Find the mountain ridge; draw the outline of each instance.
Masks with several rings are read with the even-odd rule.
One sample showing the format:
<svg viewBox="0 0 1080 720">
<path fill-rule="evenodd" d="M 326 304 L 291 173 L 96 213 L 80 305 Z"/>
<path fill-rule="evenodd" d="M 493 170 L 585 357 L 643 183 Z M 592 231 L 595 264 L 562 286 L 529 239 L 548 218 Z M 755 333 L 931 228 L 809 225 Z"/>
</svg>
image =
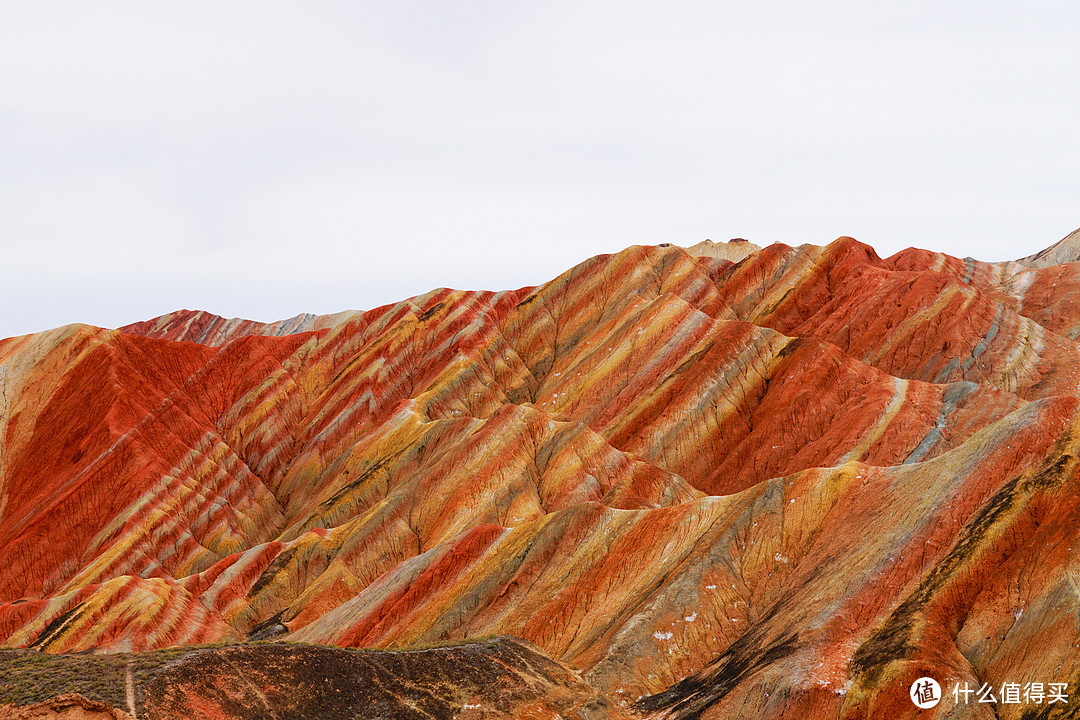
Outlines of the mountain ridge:
<svg viewBox="0 0 1080 720">
<path fill-rule="evenodd" d="M 491 635 L 517 636 L 572 669 L 620 710 L 664 717 L 908 717 L 914 709 L 905 693 L 915 671 L 969 679 L 1033 676 L 1059 662 L 1062 679 L 1080 674 L 1064 624 L 1076 602 L 1055 600 L 1068 585 L 1077 506 L 1078 265 L 1037 268 L 986 263 L 910 248 L 883 260 L 868 246 L 845 236 L 826 246 L 770 245 L 733 260 L 671 246 L 639 246 L 587 260 L 545 284 L 504 292 L 439 290 L 369 311 L 256 323 L 185 310 L 112 331 L 78 325 L 0 342 L 0 643 L 54 653 L 147 651 L 199 643 L 274 639 L 353 647 L 404 649 Z M 1046 661 L 1023 652 L 1034 636 L 1050 646 Z M 1002 624 L 1019 610 L 1020 640 Z M 1047 568 L 1037 581 L 1028 576 L 1037 556 Z M 1023 577 L 1024 595 L 1001 593 Z"/>
</svg>

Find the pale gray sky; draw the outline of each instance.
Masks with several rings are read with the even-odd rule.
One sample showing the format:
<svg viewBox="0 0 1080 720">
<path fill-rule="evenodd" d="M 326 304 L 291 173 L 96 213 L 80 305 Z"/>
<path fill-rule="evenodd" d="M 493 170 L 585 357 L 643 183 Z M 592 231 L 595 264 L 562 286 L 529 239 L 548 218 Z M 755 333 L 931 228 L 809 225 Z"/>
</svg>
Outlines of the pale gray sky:
<svg viewBox="0 0 1080 720">
<path fill-rule="evenodd" d="M 184 307 L 263 320 L 381 305 L 439 286 L 497 290 L 542 282 L 588 256 L 634 244 L 747 238 L 757 243 L 824 243 L 851 234 L 887 255 L 911 244 L 994 261 L 1033 253 L 1080 226 L 1080 109 L 1079 6 L 1076 2 L 957 0 L 749 2 L 446 1 L 66 2 L 0 0 L 0 298 L 5 303 L 0 338 L 78 321 L 112 327 Z"/>
</svg>

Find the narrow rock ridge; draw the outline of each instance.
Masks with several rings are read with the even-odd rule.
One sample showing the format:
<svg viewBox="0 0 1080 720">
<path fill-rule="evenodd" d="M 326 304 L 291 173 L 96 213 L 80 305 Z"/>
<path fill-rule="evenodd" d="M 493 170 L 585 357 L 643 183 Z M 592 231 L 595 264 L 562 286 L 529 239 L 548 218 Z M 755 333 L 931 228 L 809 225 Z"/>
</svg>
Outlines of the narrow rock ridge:
<svg viewBox="0 0 1080 720">
<path fill-rule="evenodd" d="M 1037 253 L 1021 258 L 1017 262 L 1030 267 L 1039 268 L 1044 268 L 1065 263 L 1080 261 L 1080 229 L 1077 229 L 1053 245 Z"/>
</svg>

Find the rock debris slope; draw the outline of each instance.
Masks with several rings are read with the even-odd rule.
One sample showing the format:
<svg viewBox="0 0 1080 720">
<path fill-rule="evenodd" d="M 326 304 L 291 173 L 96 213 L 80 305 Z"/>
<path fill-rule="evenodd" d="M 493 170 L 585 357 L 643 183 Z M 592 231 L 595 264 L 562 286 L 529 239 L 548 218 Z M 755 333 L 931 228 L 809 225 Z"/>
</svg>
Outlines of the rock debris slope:
<svg viewBox="0 0 1080 720">
<path fill-rule="evenodd" d="M 0 342 L 0 643 L 52 653 L 142 651 L 188 644 L 266 639 L 397 650 L 497 635 L 521 638 L 609 700 L 589 712 L 672 718 L 915 718 L 907 688 L 922 674 L 950 682 L 1064 682 L 1080 690 L 1080 424 L 1080 263 L 1034 269 L 1015 262 L 992 264 L 911 249 L 886 259 L 849 237 L 822 247 L 637 247 L 586 261 L 542 286 L 498 293 L 441 290 L 373 310 L 263 324 L 183 311 L 113 331 L 78 325 Z M 988 707 L 954 707 L 951 698 L 921 717 L 990 717 Z M 1000 705 L 998 717 L 1017 717 L 1033 707 Z"/>
</svg>

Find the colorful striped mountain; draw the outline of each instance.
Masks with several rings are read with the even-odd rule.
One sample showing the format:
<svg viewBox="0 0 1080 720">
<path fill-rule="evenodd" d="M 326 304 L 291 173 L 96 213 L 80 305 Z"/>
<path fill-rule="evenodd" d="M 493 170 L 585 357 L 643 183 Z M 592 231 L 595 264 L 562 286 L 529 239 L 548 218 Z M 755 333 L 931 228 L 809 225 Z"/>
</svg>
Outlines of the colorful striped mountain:
<svg viewBox="0 0 1080 720">
<path fill-rule="evenodd" d="M 954 684 L 1063 683 L 1080 696 L 1080 262 L 1037 268 L 1011 262 L 993 264 L 911 248 L 886 259 L 846 236 L 826 246 L 639 246 L 588 260 L 541 286 L 502 292 L 437 291 L 373 310 L 259 323 L 185 310 L 116 330 L 77 325 L 0 341 L 0 646 L 48 653 L 136 653 L 211 642 L 259 649 L 259 641 L 402 651 L 511 635 L 514 685 L 540 664 L 581 702 L 578 717 L 777 718 L 1021 717 L 1057 708 L 1021 704 L 958 708 L 951 694 L 923 715 L 908 696 L 913 681 L 929 675 L 950 691 Z M 482 695 L 446 705 L 449 718 L 527 716 L 481 713 Z M 247 682 L 281 683 L 281 674 L 250 672 Z M 560 716 L 539 703 L 528 717 Z M 200 706 L 171 696 L 171 708 Z"/>
</svg>

